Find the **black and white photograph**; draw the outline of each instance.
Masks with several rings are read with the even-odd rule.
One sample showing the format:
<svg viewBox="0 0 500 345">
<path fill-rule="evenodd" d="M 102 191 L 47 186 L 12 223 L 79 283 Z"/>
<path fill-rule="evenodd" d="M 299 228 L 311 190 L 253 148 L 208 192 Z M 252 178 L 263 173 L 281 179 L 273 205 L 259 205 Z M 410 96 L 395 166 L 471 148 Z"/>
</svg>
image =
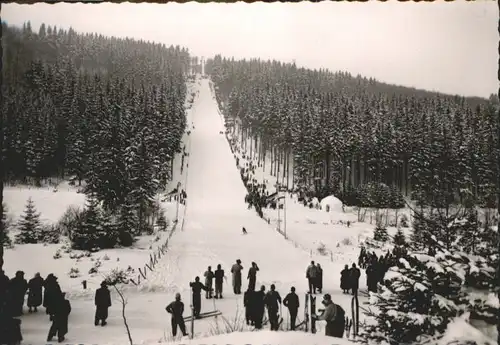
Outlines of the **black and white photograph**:
<svg viewBox="0 0 500 345">
<path fill-rule="evenodd" d="M 3 3 L 2 8 L 2 44 L 0 153 L 0 345 L 124 345 L 239 344 L 394 345 L 500 345 L 500 190 L 499 9 L 496 0 L 413 2 L 371 1 L 184 3 Z"/>
</svg>

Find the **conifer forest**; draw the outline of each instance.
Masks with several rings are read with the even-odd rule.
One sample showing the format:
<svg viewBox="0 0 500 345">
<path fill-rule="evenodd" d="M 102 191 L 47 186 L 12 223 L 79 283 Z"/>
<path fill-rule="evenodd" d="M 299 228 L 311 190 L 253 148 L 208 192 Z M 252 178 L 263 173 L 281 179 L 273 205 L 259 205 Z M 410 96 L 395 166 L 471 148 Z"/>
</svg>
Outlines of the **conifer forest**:
<svg viewBox="0 0 500 345">
<path fill-rule="evenodd" d="M 138 289 L 138 294 L 171 291 L 185 287 L 183 300 L 189 300 L 188 282 L 170 282 L 171 267 L 218 260 L 241 273 L 236 255 L 251 261 L 254 256 L 263 269 L 244 261 L 245 270 L 252 266 L 254 282 L 275 268 L 273 275 L 290 274 L 283 266 L 304 259 L 304 269 L 314 259 L 325 268 L 325 292 L 352 308 L 353 319 L 355 300 L 365 318 L 356 339 L 364 344 L 437 344 L 452 323 L 464 316 L 493 328 L 500 342 L 500 307 L 490 296 L 500 297 L 500 239 L 498 227 L 500 208 L 500 104 L 497 94 L 486 98 L 450 95 L 391 84 L 349 72 L 307 68 L 275 60 L 239 59 L 218 54 L 208 58 L 193 56 L 187 47 L 127 38 L 108 37 L 98 33 L 82 33 L 46 24 L 34 29 L 28 21 L 21 28 L 2 22 L 2 120 L 0 124 L 0 271 L 4 265 L 5 252 L 19 245 L 58 245 L 67 240 L 64 255 L 59 248 L 53 259 L 66 255 L 79 262 L 106 250 L 134 250 L 141 240 L 140 252 L 155 251 L 140 278 L 152 287 Z M 31 195 L 24 203 L 24 213 L 13 223 L 10 211 L 16 208 L 15 189 L 56 188 L 63 181 L 72 194 L 82 196 L 82 209 L 68 207 L 59 222 L 49 225 Z M 367 291 L 361 291 L 359 281 L 343 291 L 329 283 L 355 260 L 366 275 Z M 181 232 L 175 264 L 165 262 L 172 239 Z M 281 282 L 273 280 L 285 294 L 297 277 Z M 283 252 L 263 260 L 268 245 Z M 95 283 L 99 262 L 85 278 Z M 207 204 L 207 210 L 189 213 L 190 201 L 199 208 Z M 456 341 L 445 345 L 482 345 L 486 343 Z M 362 274 L 354 263 L 346 278 Z M 163 273 L 155 272 L 154 266 L 163 256 Z M 165 211 L 176 203 L 175 221 Z M 189 167 L 188 158 L 200 162 L 197 171 Z M 314 294 L 300 286 L 300 298 Z M 158 249 L 152 249 L 163 236 L 169 236 Z M 218 203 L 235 209 L 228 211 L 213 206 Z M 374 225 L 363 217 L 375 213 Z M 275 227 L 284 239 L 264 227 Z M 389 214 L 396 214 L 394 223 L 389 223 Z M 212 262 L 204 277 L 211 277 Z M 182 155 L 180 168 L 173 162 Z M 8 187 L 11 201 L 3 197 Z M 235 297 L 228 286 L 228 300 Z M 148 236 L 156 239 L 143 246 Z M 198 122 L 209 128 L 198 129 Z"/>
</svg>

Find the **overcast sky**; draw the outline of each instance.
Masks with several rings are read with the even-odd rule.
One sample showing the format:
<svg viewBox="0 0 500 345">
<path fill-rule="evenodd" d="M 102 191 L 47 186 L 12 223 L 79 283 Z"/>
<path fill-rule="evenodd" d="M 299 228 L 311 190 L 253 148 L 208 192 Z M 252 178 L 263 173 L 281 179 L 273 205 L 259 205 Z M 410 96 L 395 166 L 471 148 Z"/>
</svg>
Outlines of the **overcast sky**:
<svg viewBox="0 0 500 345">
<path fill-rule="evenodd" d="M 498 90 L 497 70 L 498 66 L 498 9 L 496 1 L 482 0 L 468 3 L 464 1 L 421 3 L 391 1 L 384 3 L 375 1 L 368 3 L 347 2 L 248 4 L 200 4 L 192 2 L 185 4 L 68 4 L 2 5 L 2 20 L 17 26 L 29 19 L 36 31 L 41 23 L 83 31 L 99 32 L 105 35 L 126 36 L 185 46 L 195 55 L 209 57 L 221 52 L 223 56 L 272 58 L 284 61 L 296 60 L 297 64 L 312 68 L 326 68 L 374 77 L 382 81 L 456 94 L 487 97 Z"/>
</svg>

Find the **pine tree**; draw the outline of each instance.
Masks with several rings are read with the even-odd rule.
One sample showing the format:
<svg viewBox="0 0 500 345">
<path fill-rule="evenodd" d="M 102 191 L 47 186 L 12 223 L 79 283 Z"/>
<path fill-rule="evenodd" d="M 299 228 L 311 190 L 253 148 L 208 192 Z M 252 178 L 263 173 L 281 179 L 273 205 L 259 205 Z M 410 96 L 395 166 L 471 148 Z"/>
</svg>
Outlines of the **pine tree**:
<svg viewBox="0 0 500 345">
<path fill-rule="evenodd" d="M 374 240 L 382 242 L 386 242 L 387 241 L 389 236 L 388 237 L 387 229 L 380 223 L 382 222 L 377 222 L 377 224 L 374 231 Z"/>
<path fill-rule="evenodd" d="M 118 235 L 119 243 L 123 246 L 128 247 L 132 245 L 134 241 L 133 234 L 137 233 L 138 224 L 138 220 L 136 215 L 134 211 L 134 204 L 128 200 L 121 207 L 117 222 Z"/>
<path fill-rule="evenodd" d="M 102 229 L 99 205 L 99 201 L 94 196 L 88 196 L 86 208 L 81 217 L 79 226 L 71 233 L 71 241 L 73 249 L 86 250 L 95 250 L 99 245 L 99 236 L 102 235 Z"/>
<path fill-rule="evenodd" d="M 3 209 L 2 220 L 1 218 L 3 233 L 3 237 L 1 241 L 4 247 L 11 247 L 12 245 L 12 241 L 9 235 L 9 225 L 7 221 L 7 213 L 8 211 L 7 206 L 4 202 L 3 205 Z"/>
<path fill-rule="evenodd" d="M 401 227 L 398 227 L 397 232 L 393 239 L 394 245 L 403 247 L 404 246 L 406 245 L 406 238 L 403 232 Z"/>
<path fill-rule="evenodd" d="M 41 222 L 40 221 L 40 213 L 37 213 L 33 200 L 30 197 L 27 202 L 26 207 L 24 213 L 18 223 L 19 234 L 17 234 L 16 238 L 16 242 L 24 244 L 33 244 L 37 243 L 40 239 Z"/>
<path fill-rule="evenodd" d="M 160 231 L 166 231 L 167 229 L 167 220 L 163 211 L 161 210 L 158 217 L 157 221 L 157 225 L 160 229 Z"/>
</svg>

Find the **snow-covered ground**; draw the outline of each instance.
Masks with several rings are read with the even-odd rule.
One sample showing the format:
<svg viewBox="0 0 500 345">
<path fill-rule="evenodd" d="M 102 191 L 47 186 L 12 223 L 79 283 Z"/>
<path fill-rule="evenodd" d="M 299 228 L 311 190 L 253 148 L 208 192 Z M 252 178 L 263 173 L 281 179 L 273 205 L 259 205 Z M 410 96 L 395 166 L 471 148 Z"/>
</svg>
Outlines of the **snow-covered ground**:
<svg viewBox="0 0 500 345">
<path fill-rule="evenodd" d="M 230 266 L 240 258 L 246 272 L 253 260 L 261 267 L 257 277 L 257 286 L 274 284 L 283 297 L 295 285 L 300 296 L 304 296 L 307 286 L 305 271 L 311 259 L 321 263 L 324 270 L 324 292 L 331 294 L 335 302 L 350 310 L 350 297 L 341 293 L 339 286 L 340 271 L 345 263 L 355 262 L 358 251 L 353 247 L 343 255 L 342 260 L 331 260 L 287 241 L 244 203 L 246 190 L 242 183 L 231 152 L 224 135 L 218 133 L 224 129 L 206 79 L 195 82 L 197 97 L 189 114 L 188 124 L 194 123 L 187 144 L 189 167 L 186 172 L 184 187 L 187 192 L 187 200 L 184 218 L 182 210 L 179 225 L 169 242 L 166 255 L 160 259 L 153 272 L 149 272 L 139 287 L 128 286 L 124 293 L 127 299 L 126 313 L 135 344 L 175 340 L 170 337 L 169 315 L 164 310 L 177 291 L 181 293 L 186 304 L 190 304 L 189 282 L 197 276 L 202 276 L 207 267 L 219 264 L 225 269 L 228 280 L 224 287 L 225 298 L 221 300 L 202 300 L 202 312 L 217 309 L 224 314 L 217 320 L 206 319 L 195 322 L 195 337 L 209 335 L 224 327 L 223 317 L 231 321 L 235 330 L 248 330 L 242 321 L 243 307 L 242 296 L 235 296 L 231 291 Z M 63 290 L 69 293 L 73 308 L 66 343 L 127 343 L 128 339 L 121 318 L 121 306 L 114 291 L 114 304 L 106 327 L 96 329 L 93 323 L 94 307 L 92 294 L 82 293 L 81 278 L 73 279 L 66 276 L 71 265 L 77 266 L 84 275 L 91 260 L 83 257 L 80 262 L 65 258 L 52 260 L 57 246 L 18 246 L 6 252 L 5 269 L 10 276 L 18 269 L 24 270 L 29 278 L 38 270 L 44 275 L 53 272 L 59 276 Z M 13 215 L 22 212 L 27 197 L 32 196 L 38 209 L 46 218 L 57 219 L 69 204 L 82 205 L 83 195 L 61 188 L 56 192 L 8 187 L 5 198 Z M 118 249 L 94 254 L 95 258 L 106 255 L 110 258 L 101 267 L 141 267 L 148 261 L 151 250 L 137 250 Z M 49 326 L 47 315 L 38 313 L 23 316 L 22 326 L 25 344 L 33 344 L 45 341 Z M 85 277 L 92 282 L 87 291 L 92 292 L 100 278 Z M 279 341 L 281 336 L 274 333 L 273 338 L 265 332 L 262 339 Z M 138 243 L 148 248 L 148 239 L 144 238 Z M 167 203 L 164 207 L 171 212 L 175 207 Z M 247 236 L 240 231 L 243 225 L 248 230 Z M 288 313 L 283 309 L 283 315 L 287 321 Z M 319 333 L 323 332 L 319 323 Z M 365 283 L 362 276 L 361 285 Z"/>
</svg>

